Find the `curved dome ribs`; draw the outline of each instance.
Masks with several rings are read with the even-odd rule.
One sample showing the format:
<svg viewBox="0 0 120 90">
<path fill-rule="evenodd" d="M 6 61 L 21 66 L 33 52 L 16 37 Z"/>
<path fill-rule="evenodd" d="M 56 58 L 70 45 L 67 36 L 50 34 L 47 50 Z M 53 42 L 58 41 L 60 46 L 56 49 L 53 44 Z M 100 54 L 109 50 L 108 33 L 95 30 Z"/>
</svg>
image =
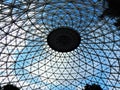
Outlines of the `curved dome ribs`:
<svg viewBox="0 0 120 90">
<path fill-rule="evenodd" d="M 120 90 L 120 30 L 119 25 L 120 19 L 119 0 L 1 0 L 0 3 L 0 85 L 0 89 L 7 88 L 14 88 L 22 90 L 83 90 L 93 89 L 114 90 Z"/>
</svg>

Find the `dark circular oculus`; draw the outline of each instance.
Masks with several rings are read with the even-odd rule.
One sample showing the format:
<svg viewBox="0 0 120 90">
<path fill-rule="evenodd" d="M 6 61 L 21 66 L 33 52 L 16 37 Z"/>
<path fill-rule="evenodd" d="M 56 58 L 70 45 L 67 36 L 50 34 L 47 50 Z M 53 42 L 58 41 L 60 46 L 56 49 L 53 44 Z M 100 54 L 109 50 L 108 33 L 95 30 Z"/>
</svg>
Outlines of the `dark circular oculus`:
<svg viewBox="0 0 120 90">
<path fill-rule="evenodd" d="M 61 27 L 57 28 L 53 30 L 48 34 L 47 41 L 49 46 L 54 50 L 60 52 L 69 52 L 75 49 L 79 46 L 81 39 L 79 33 L 75 30 L 71 28 L 67 27 Z"/>
</svg>

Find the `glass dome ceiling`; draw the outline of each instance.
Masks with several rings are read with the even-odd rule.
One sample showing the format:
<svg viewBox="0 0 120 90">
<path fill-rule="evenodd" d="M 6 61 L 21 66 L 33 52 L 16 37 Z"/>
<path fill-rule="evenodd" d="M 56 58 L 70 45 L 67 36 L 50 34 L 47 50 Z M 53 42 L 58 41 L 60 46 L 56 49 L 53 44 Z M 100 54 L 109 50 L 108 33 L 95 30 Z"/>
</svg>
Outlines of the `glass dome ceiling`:
<svg viewBox="0 0 120 90">
<path fill-rule="evenodd" d="M 5 85 L 9 83 L 13 84 L 22 89 L 20 90 L 81 90 L 87 84 L 98 84 L 105 90 L 120 90 L 120 30 L 115 27 L 114 24 L 115 20 L 110 18 L 106 17 L 101 21 L 99 17 L 102 13 L 104 9 L 102 0 L 75 0 L 77 1 L 71 0 L 1 0 L 0 3 L 0 81 L 1 86 Z M 80 35 L 73 37 L 73 34 L 69 35 L 68 34 L 64 34 L 64 30 L 56 33 L 56 37 L 62 37 L 66 37 L 59 41 L 63 42 L 61 43 L 69 42 L 66 47 L 71 46 L 68 44 L 74 43 L 80 39 L 79 45 L 71 49 L 64 52 L 57 49 L 51 48 L 50 44 L 48 44 L 48 37 L 50 33 L 57 29 L 62 27 L 69 28 L 76 32 Z M 51 44 L 56 46 L 56 45 L 60 38 L 53 40 L 49 40 L 53 43 Z M 60 48 L 65 51 L 64 45 L 63 44 Z M 79 39 L 73 39 L 73 38 L 81 36 Z M 52 37 L 54 38 L 55 33 Z"/>
</svg>

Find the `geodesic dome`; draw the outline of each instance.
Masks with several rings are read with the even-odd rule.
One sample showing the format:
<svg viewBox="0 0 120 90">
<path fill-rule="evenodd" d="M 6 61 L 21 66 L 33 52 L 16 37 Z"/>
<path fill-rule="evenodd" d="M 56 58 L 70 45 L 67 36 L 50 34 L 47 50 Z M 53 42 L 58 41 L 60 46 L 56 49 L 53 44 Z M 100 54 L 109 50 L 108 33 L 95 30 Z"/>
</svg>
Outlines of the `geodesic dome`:
<svg viewBox="0 0 120 90">
<path fill-rule="evenodd" d="M 110 19 L 109 17 L 105 17 L 101 21 L 99 17 L 101 15 L 104 9 L 103 2 L 102 0 L 75 0 L 77 1 L 71 0 L 1 0 L 0 3 L 0 82 L 1 86 L 6 85 L 4 84 L 10 83 L 15 85 L 23 90 L 81 90 L 87 84 L 98 84 L 105 90 L 120 90 L 120 30 L 116 28 L 113 24 L 115 21 L 115 19 Z"/>
</svg>

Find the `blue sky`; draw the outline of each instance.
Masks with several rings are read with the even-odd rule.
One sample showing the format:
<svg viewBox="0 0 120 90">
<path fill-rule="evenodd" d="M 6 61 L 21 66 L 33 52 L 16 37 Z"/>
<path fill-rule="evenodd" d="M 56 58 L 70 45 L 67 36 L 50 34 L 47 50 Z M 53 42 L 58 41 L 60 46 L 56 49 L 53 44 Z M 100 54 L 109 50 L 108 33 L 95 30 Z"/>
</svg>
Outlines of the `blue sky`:
<svg viewBox="0 0 120 90">
<path fill-rule="evenodd" d="M 109 74 L 111 70 L 109 66 L 110 62 L 112 66 L 114 64 L 119 65 L 112 58 L 112 57 L 116 57 L 115 54 L 118 55 L 117 53 L 118 46 L 113 43 L 108 43 L 105 45 L 101 44 L 99 44 L 105 40 L 102 39 L 106 39 L 106 42 L 109 42 L 111 40 L 119 40 L 119 36 L 113 37 L 112 36 L 114 35 L 110 34 L 106 35 L 102 37 L 97 36 L 102 35 L 108 33 L 110 28 L 105 25 L 102 28 L 98 29 L 99 27 L 97 26 L 101 26 L 104 22 L 97 22 L 98 20 L 97 16 L 95 16 L 94 21 L 94 22 L 99 23 L 97 25 L 92 23 L 90 23 L 86 20 L 92 20 L 93 16 L 92 16 L 94 13 L 93 8 L 86 7 L 86 6 L 81 4 L 77 6 L 81 7 L 80 12 L 77 10 L 70 11 L 69 9 L 77 9 L 76 8 L 73 4 L 69 3 L 66 5 L 65 3 L 63 7 L 62 7 L 63 3 L 58 4 L 50 5 L 49 5 L 45 7 L 44 8 L 45 13 L 43 15 L 44 19 L 43 21 L 39 20 L 28 22 L 30 23 L 34 23 L 40 25 L 44 23 L 49 27 L 55 27 L 67 25 L 65 26 L 71 26 L 80 32 L 81 32 L 83 42 L 82 40 L 79 50 L 83 51 L 82 52 L 78 51 L 79 52 L 79 56 L 74 57 L 75 56 L 70 53 L 68 53 L 72 56 L 71 58 L 65 58 L 68 60 L 70 59 L 72 62 L 72 58 L 77 59 L 76 57 L 79 57 L 78 61 L 70 63 L 74 67 L 78 65 L 80 67 L 74 69 L 79 71 L 81 76 L 77 76 L 81 79 L 78 79 L 79 83 L 75 81 L 70 85 L 65 86 L 63 85 L 58 85 L 54 83 L 50 84 L 50 82 L 53 82 L 55 78 L 56 77 L 60 76 L 59 74 L 63 73 L 67 73 L 67 74 L 74 72 L 73 68 L 69 68 L 68 72 L 63 70 L 62 69 L 56 70 L 57 73 L 56 76 L 51 76 L 53 79 L 54 77 L 53 81 L 48 80 L 44 80 L 43 75 L 50 76 L 50 73 L 48 72 L 54 73 L 55 69 L 53 69 L 54 67 L 58 67 L 62 68 L 62 65 L 54 62 L 58 62 L 62 63 L 64 61 L 63 60 L 62 56 L 61 57 L 60 59 L 54 57 L 54 52 L 56 55 L 57 53 L 53 51 L 46 50 L 42 50 L 45 49 L 44 45 L 46 45 L 46 43 L 41 39 L 45 37 L 40 38 L 39 35 L 38 36 L 34 30 L 36 29 L 30 28 L 35 25 L 32 25 L 29 27 L 23 29 L 28 30 L 33 34 L 27 33 L 29 34 L 26 34 L 27 41 L 26 39 L 25 45 L 21 50 L 17 50 L 13 53 L 19 53 L 13 58 L 17 61 L 15 65 L 13 65 L 13 68 L 15 68 L 15 72 L 19 80 L 23 80 L 29 84 L 37 84 L 38 86 L 39 87 L 47 85 L 46 90 L 51 90 L 49 89 L 56 90 L 77 90 L 77 85 L 81 85 L 83 87 L 86 83 L 90 84 L 95 83 L 100 84 L 103 88 L 104 86 L 104 90 L 108 90 L 108 88 L 103 84 L 115 85 L 115 83 L 118 87 L 120 84 L 111 82 L 106 79 L 106 77 L 108 78 L 112 76 L 114 77 L 115 76 Z M 38 18 L 38 19 L 42 17 L 37 11 L 35 15 L 27 15 L 30 16 L 34 19 L 34 16 Z M 115 52 L 105 50 L 104 53 L 101 49 L 112 49 L 112 47 L 116 47 L 113 49 L 117 51 Z M 59 6 L 65 9 L 66 11 L 60 9 L 56 10 L 57 5 L 58 6 Z M 75 77 L 79 74 L 72 74 L 72 76 L 67 75 L 70 78 Z M 68 56 L 66 55 L 68 54 L 58 54 L 58 56 L 62 55 L 66 57 Z M 6 0 L 7 3 L 9 3 L 13 1 L 14 0 Z M 70 16 L 65 14 L 67 13 L 65 12 L 70 12 Z M 94 28 L 89 27 L 87 28 L 84 28 L 89 25 L 90 25 Z M 39 28 L 46 33 L 45 29 L 42 29 L 42 27 Z M 94 33 L 90 33 L 91 29 L 95 31 Z M 56 14 L 57 15 L 52 16 L 51 12 Z M 68 65 L 67 68 L 71 66 L 67 64 L 64 64 L 63 66 Z M 20 17 L 21 18 L 17 21 L 24 19 L 24 17 Z M 100 69 L 102 68 L 104 72 L 101 73 Z M 41 8 L 38 8 L 34 10 L 41 10 Z M 34 32 L 37 36 L 35 37 L 33 36 Z M 100 14 L 99 10 L 95 10 L 98 11 L 97 14 Z M 96 40 L 91 37 L 97 37 Z M 106 56 L 110 58 L 109 61 L 106 57 Z M 48 61 L 51 57 L 52 59 L 53 60 L 49 61 Z M 53 65 L 53 67 L 53 68 L 49 68 L 49 67 Z M 47 65 L 42 67 L 41 66 L 45 64 Z M 31 70 L 34 73 L 30 74 Z M 45 73 L 47 73 L 42 75 L 43 71 Z M 38 74 L 41 73 L 42 77 Z M 95 2 L 99 0 L 93 0 Z M 87 12 L 83 12 L 87 10 L 89 11 Z M 110 24 L 113 21 L 109 21 Z M 112 28 L 113 31 L 116 28 Z M 86 38 L 90 40 L 86 41 L 84 39 L 88 40 Z M 53 56 L 50 57 L 50 53 Z M 85 73 L 84 70 L 88 70 Z M 92 74 L 96 74 L 93 77 Z M 85 76 L 85 79 L 83 79 L 83 76 Z M 84 15 L 82 16 L 80 18 L 80 15 Z M 80 22 L 78 23 L 76 25 L 76 22 Z M 86 42 L 89 43 L 89 44 L 84 43 Z M 51 49 L 47 47 L 46 48 L 52 50 Z M 46 68 L 50 69 L 48 71 Z M 72 18 L 73 19 L 75 20 L 73 22 Z M 94 49 L 98 49 L 99 50 L 94 50 Z M 58 78 L 62 78 L 64 77 L 60 77 Z M 75 51 L 74 54 L 76 54 Z M 97 44 L 92 44 L 95 43 Z M 48 62 L 47 64 L 45 63 Z M 87 65 L 85 64 L 88 63 Z M 25 75 L 20 75 L 23 74 Z"/>
<path fill-rule="evenodd" d="M 26 73 L 28 73 L 33 70 L 31 69 L 30 68 L 34 68 L 29 66 L 32 64 L 37 62 L 41 62 L 38 60 L 44 60 L 45 56 L 45 54 L 42 54 L 42 48 L 43 50 L 42 44 L 45 44 L 40 42 L 34 42 L 38 39 L 39 39 L 41 38 L 36 38 L 35 41 L 28 41 L 25 47 L 20 51 L 21 53 L 20 55 L 16 56 L 17 62 L 15 66 L 16 70 L 16 73 L 20 74 L 20 71 L 21 71 L 21 74 Z M 96 63 L 99 62 L 99 58 L 98 58 L 93 54 L 97 54 L 95 53 L 99 54 L 100 50 L 96 51 L 96 53 L 95 52 L 95 51 L 92 52 L 94 53 L 90 55 L 89 54 L 90 50 L 84 49 L 84 52 L 88 52 L 89 53 L 85 53 L 83 54 L 87 55 L 87 59 L 84 61 L 89 63 L 88 66 L 86 66 L 86 68 L 89 68 L 85 70 L 90 70 L 86 73 L 89 75 L 86 75 L 86 80 L 85 78 L 83 82 L 80 78 L 80 82 L 83 83 L 82 87 L 83 85 L 84 87 L 85 83 L 93 84 L 91 82 L 92 79 L 93 83 L 101 84 L 101 86 L 104 87 L 104 85 L 102 85 L 103 82 L 107 83 L 107 80 L 102 80 L 99 78 L 98 77 L 106 77 L 105 75 L 109 76 L 109 74 L 107 73 L 102 73 L 98 70 L 94 70 L 95 75 L 96 74 L 97 77 L 92 76 L 91 75 L 90 73 L 93 73 L 93 70 L 91 70 L 89 69 L 91 69 L 92 69 L 89 65 L 93 65 L 94 62 L 94 65 L 94 66 L 99 69 L 102 67 L 106 68 L 107 71 L 109 71 L 109 67 L 108 67 L 104 65 L 102 66 L 98 64 L 100 63 Z M 65 87 L 63 84 L 63 86 L 61 85 L 57 85 L 56 89 L 54 85 L 49 84 L 51 85 L 49 85 L 47 86 L 52 88 L 52 85 L 54 88 L 54 90 L 62 90 L 64 88 L 64 90 L 70 90 L 70 87 L 71 89 L 71 90 L 75 90 L 77 88 L 74 86 L 72 86 L 73 88 L 70 86 Z M 66 14 L 64 11 L 59 9 L 56 13 L 61 17 L 61 16 L 64 18 L 62 19 L 67 21 L 61 21 L 63 20 L 60 21 L 63 22 L 61 25 L 62 26 L 68 22 L 69 22 L 70 18 L 69 16 L 64 16 L 62 15 Z M 34 80 L 34 79 L 32 80 L 26 81 L 30 83 L 33 82 L 34 84 L 34 81 L 38 82 L 45 83 L 47 84 L 46 80 L 45 82 L 40 79 L 41 78 L 33 75 L 32 77 L 32 75 L 24 74 L 25 76 L 25 78 L 24 77 L 21 79 L 25 79 L 26 77 L 30 77 L 28 78 L 34 77 L 32 78 L 36 77 L 38 79 Z M 79 17 L 75 17 L 75 15 L 79 15 L 79 12 L 78 11 L 73 11 L 73 13 L 75 14 L 71 15 L 71 19 L 73 17 L 74 19 L 74 16 L 76 20 L 66 25 L 71 25 L 75 23 L 76 22 L 79 22 L 79 20 L 80 18 Z M 54 19 L 58 18 L 59 19 L 56 15 L 56 17 L 53 17 L 49 15 L 52 12 L 52 11 L 48 12 L 49 13 L 45 14 L 50 16 L 48 17 L 48 21 L 49 19 L 53 18 L 53 20 L 58 21 Z M 52 6 L 47 5 L 49 6 L 44 8 L 46 12 L 49 8 L 53 8 L 53 9 L 53 13 L 54 13 L 54 9 L 56 9 Z M 93 45 L 94 45 L 94 48 L 99 48 L 97 47 L 99 46 L 92 44 L 89 46 L 87 47 L 92 47 L 93 49 Z M 25 67 L 29 67 L 29 69 L 25 70 L 27 69 L 22 69 L 22 71 L 20 70 L 16 68 L 23 68 L 21 67 L 27 68 Z M 51 23 L 51 21 L 49 22 L 46 21 L 47 19 L 43 19 L 45 20 L 43 22 L 47 23 L 49 26 Z M 76 8 L 70 3 L 68 4 L 70 8 Z M 92 60 L 88 60 L 91 59 L 91 56 L 93 60 L 96 59 L 96 62 L 90 61 Z M 76 23 L 75 27 L 76 25 L 78 28 L 79 27 L 79 23 L 78 24 L 78 26 L 77 25 Z M 85 21 L 85 18 L 82 18 L 83 21 Z M 37 22 L 40 24 L 42 24 L 42 22 Z M 70 12 L 68 8 L 68 10 L 66 9 L 69 13 Z M 39 15 L 38 17 L 36 13 L 36 17 L 40 18 L 39 17 Z M 92 10 L 92 8 L 88 8 L 91 10 Z M 92 16 L 90 17 L 89 18 L 89 19 L 93 17 Z M 85 24 L 84 23 L 82 24 L 81 25 L 81 26 Z M 89 23 L 85 25 L 86 27 Z M 105 59 L 101 57 L 99 57 L 102 59 Z M 34 48 L 32 47 L 29 46 L 34 46 Z M 102 52 L 101 55 L 104 55 Z M 35 57 L 38 57 L 40 58 L 39 59 L 37 58 Z M 82 13 L 84 14 L 84 10 Z M 40 57 L 39 56 L 39 55 L 43 55 L 41 56 Z M 63 7 L 65 8 L 68 6 Z M 93 13 L 89 14 L 92 15 L 92 14 Z M 79 31 L 81 30 L 79 29 L 78 29 Z M 82 61 L 83 63 L 85 62 L 83 61 Z M 58 4 L 61 5 L 63 4 Z M 30 52 L 29 54 L 27 53 Z M 83 32 L 82 30 L 81 32 Z M 92 37 L 92 34 L 91 35 Z M 77 84 L 76 85 L 77 87 Z"/>
</svg>

